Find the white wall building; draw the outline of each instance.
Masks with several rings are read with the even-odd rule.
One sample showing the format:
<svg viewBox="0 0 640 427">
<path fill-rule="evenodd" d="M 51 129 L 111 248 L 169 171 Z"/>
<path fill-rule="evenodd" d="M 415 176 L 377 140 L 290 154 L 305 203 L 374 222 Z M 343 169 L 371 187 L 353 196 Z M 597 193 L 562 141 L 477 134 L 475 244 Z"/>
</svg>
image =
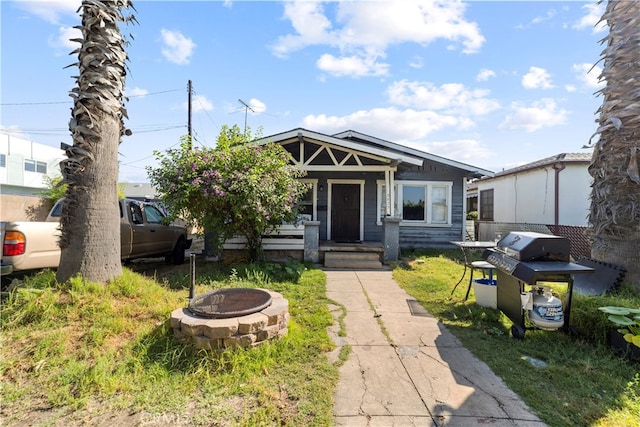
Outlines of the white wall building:
<svg viewBox="0 0 640 427">
<path fill-rule="evenodd" d="M 554 225 L 587 226 L 587 217 L 590 207 L 590 195 L 592 179 L 587 170 L 591 159 L 591 153 L 563 153 L 515 168 L 496 173 L 494 177 L 477 180 L 479 220 L 509 223 L 521 223 Z"/>
<path fill-rule="evenodd" d="M 59 162 L 66 157 L 63 150 L 6 134 L 0 132 L 0 185 L 2 194 L 33 194 L 46 188 L 45 176 L 54 177 L 60 175 Z"/>
</svg>

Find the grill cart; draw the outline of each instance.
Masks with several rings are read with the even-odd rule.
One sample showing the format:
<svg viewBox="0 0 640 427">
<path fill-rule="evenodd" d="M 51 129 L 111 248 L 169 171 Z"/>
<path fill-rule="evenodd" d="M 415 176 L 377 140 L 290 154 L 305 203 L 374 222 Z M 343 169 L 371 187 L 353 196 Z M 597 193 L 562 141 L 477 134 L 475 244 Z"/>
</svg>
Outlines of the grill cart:
<svg viewBox="0 0 640 427">
<path fill-rule="evenodd" d="M 528 328 L 525 324 L 526 317 L 538 328 L 548 330 L 560 329 L 574 333 L 569 324 L 574 275 L 594 272 L 592 268 L 570 262 L 570 241 L 563 237 L 532 232 L 510 232 L 497 243 L 495 248 L 487 249 L 483 254 L 484 259 L 495 266 L 497 271 L 497 306 L 513 323 L 511 333 L 514 338 L 523 339 Z M 540 286 L 538 282 L 558 282 L 567 283 L 567 292 L 564 304 L 552 295 L 548 287 Z"/>
</svg>

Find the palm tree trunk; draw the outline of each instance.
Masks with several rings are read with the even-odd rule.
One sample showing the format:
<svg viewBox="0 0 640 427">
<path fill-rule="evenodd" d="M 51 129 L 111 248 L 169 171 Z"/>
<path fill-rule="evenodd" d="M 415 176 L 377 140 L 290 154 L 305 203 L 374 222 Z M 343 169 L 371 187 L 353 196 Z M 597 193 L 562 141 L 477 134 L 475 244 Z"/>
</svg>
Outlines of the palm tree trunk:
<svg viewBox="0 0 640 427">
<path fill-rule="evenodd" d="M 601 77 L 606 80 L 606 87 L 600 91 L 605 96 L 600 111 L 598 134 L 600 138 L 595 147 L 589 171 L 593 179 L 589 219 L 592 238 L 592 255 L 594 259 L 622 266 L 627 269 L 626 280 L 640 292 L 640 85 L 640 54 L 638 48 L 640 44 L 640 1 L 615 1 L 609 0 L 602 19 L 608 21 L 609 35 L 604 41 L 608 44 L 603 52 L 604 68 Z"/>
<path fill-rule="evenodd" d="M 66 150 L 68 159 L 60 163 L 64 180 L 68 185 L 62 212 L 60 245 L 61 257 L 56 280 L 63 282 L 76 275 L 81 275 L 84 279 L 103 283 L 122 274 L 120 240 L 120 215 L 118 203 L 118 148 L 122 135 L 129 132 L 124 130 L 123 117 L 127 115 L 122 105 L 126 71 L 126 53 L 124 49 L 125 42 L 120 33 L 119 23 L 133 18 L 123 18 L 121 8 L 132 6 L 128 0 L 100 1 L 82 1 L 82 32 L 81 47 L 72 53 L 78 53 L 79 77 L 71 95 L 75 100 L 69 127 L 73 137 L 73 146 Z"/>
</svg>

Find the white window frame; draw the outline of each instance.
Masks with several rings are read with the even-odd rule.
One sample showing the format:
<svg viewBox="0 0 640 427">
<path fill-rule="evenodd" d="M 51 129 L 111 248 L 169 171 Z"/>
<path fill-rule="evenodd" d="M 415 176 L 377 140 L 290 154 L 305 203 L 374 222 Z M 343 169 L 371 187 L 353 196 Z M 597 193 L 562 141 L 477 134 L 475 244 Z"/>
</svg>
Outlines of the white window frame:
<svg viewBox="0 0 640 427">
<path fill-rule="evenodd" d="M 400 226 L 444 227 L 448 227 L 452 226 L 452 194 L 453 182 L 447 181 L 424 181 L 396 180 L 394 191 L 394 208 L 393 210 L 400 219 Z M 426 199 L 425 202 L 425 220 L 406 220 L 402 219 L 402 209 L 398 202 L 403 196 L 403 186 L 421 187 L 425 188 Z M 445 188 L 446 220 L 441 222 L 433 220 L 433 188 Z M 377 180 L 377 202 L 376 207 L 377 211 L 377 224 L 382 225 L 383 214 L 381 213 L 383 208 L 383 201 L 386 197 L 383 191 L 385 180 Z"/>
<path fill-rule="evenodd" d="M 25 159 L 24 162 L 24 171 L 28 173 L 32 173 L 45 174 L 47 173 L 47 163 L 45 162 L 40 161 L 32 159 Z M 32 171 L 27 169 L 27 164 L 33 164 L 34 171 L 33 169 Z M 44 169 L 44 171 L 40 170 L 38 169 Z"/>
<path fill-rule="evenodd" d="M 313 215 L 312 221 L 317 221 L 317 201 L 318 183 L 318 179 L 300 179 L 300 182 L 307 184 L 311 184 L 312 186 L 312 217 Z"/>
</svg>

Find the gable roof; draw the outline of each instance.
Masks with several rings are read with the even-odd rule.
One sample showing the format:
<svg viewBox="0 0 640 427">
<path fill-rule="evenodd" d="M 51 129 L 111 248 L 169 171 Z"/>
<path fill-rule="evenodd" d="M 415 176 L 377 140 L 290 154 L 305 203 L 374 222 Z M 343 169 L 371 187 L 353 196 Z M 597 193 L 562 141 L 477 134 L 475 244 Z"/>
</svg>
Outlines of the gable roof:
<svg viewBox="0 0 640 427">
<path fill-rule="evenodd" d="M 351 130 L 346 131 L 332 135 L 328 135 L 301 128 L 297 128 L 289 131 L 263 138 L 256 142 L 261 143 L 268 141 L 276 143 L 281 143 L 302 138 L 318 141 L 387 158 L 392 161 L 410 164 L 416 166 L 422 166 L 425 159 L 457 168 L 467 172 L 468 177 L 494 176 L 493 172 L 424 152 Z"/>
<path fill-rule="evenodd" d="M 497 178 L 502 176 L 511 175 L 530 170 L 542 168 L 559 163 L 590 164 L 592 156 L 592 153 L 562 153 L 560 154 L 548 157 L 529 163 L 516 167 L 499 172 L 493 176 Z"/>
</svg>

